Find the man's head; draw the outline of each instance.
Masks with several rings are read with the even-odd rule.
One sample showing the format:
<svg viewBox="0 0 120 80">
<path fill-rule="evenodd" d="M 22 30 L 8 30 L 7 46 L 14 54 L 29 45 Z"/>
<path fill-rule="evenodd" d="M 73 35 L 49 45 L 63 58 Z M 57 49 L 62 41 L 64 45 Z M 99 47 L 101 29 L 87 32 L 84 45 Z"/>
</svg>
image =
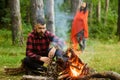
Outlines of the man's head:
<svg viewBox="0 0 120 80">
<path fill-rule="evenodd" d="M 37 19 L 37 24 L 35 25 L 35 29 L 37 33 L 41 36 L 43 36 L 44 32 L 45 34 L 46 28 L 46 24 L 45 19 L 41 18 L 39 19 Z"/>
</svg>

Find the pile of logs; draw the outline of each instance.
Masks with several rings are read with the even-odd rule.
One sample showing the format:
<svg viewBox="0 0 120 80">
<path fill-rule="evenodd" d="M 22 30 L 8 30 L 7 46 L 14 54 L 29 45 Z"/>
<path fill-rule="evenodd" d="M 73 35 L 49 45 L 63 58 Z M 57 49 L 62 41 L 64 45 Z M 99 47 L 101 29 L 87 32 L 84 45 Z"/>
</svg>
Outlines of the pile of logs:
<svg viewBox="0 0 120 80">
<path fill-rule="evenodd" d="M 79 78 L 77 77 L 82 77 L 88 74 L 89 74 L 89 67 L 88 69 L 87 64 L 83 63 L 81 59 L 76 55 L 72 49 L 68 49 L 66 52 L 66 56 L 68 57 L 68 61 L 66 62 L 66 66 L 61 72 L 58 78 L 59 80 L 63 79 L 70 80 L 74 79 L 72 80 Z M 74 76 L 72 75 L 76 73 L 72 73 L 71 68 L 76 72 L 79 74 L 76 76 Z M 58 65 L 62 67 L 61 68 L 64 66 Z M 58 63 L 59 65 L 59 62 Z"/>
</svg>

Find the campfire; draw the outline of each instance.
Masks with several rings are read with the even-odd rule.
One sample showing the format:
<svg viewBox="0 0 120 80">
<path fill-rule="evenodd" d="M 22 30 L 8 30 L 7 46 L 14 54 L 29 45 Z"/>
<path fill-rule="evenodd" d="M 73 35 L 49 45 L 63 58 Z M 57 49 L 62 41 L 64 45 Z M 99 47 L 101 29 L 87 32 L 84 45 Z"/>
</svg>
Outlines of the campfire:
<svg viewBox="0 0 120 80">
<path fill-rule="evenodd" d="M 61 60 L 60 60 L 57 62 L 59 67 L 62 67 L 60 68 L 61 70 L 61 71 L 59 75 L 58 79 L 65 79 L 69 80 L 67 79 L 71 80 L 84 77 L 85 75 L 89 74 L 89 67 L 88 69 L 87 64 L 83 63 L 80 58 L 76 55 L 72 49 L 68 49 L 66 52 L 67 58 L 68 56 L 68 61 L 65 63 L 63 62 L 64 65 L 59 64 L 61 63 Z"/>
</svg>

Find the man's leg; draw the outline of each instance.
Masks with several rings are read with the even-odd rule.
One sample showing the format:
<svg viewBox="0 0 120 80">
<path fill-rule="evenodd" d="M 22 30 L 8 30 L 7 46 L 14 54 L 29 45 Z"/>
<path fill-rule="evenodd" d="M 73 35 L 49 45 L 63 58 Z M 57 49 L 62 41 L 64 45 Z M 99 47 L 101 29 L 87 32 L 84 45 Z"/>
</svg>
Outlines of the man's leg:
<svg viewBox="0 0 120 80">
<path fill-rule="evenodd" d="M 37 70 L 36 71 L 38 70 L 39 71 L 45 71 L 47 69 L 41 65 L 43 65 L 43 62 L 38 61 L 33 59 L 29 57 L 25 57 L 23 61 L 24 64 L 26 69 L 33 71 Z"/>
<path fill-rule="evenodd" d="M 60 49 L 57 49 L 55 53 L 56 59 L 62 59 L 65 63 L 68 59 L 69 58 L 65 56 L 65 52 Z"/>
</svg>

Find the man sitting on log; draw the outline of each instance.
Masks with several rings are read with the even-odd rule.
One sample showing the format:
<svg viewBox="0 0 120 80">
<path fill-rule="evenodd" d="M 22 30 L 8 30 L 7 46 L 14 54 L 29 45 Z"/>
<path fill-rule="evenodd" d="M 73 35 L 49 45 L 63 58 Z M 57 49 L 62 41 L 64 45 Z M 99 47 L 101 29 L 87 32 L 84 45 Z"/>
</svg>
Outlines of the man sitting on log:
<svg viewBox="0 0 120 80">
<path fill-rule="evenodd" d="M 67 47 L 65 47 L 65 42 L 56 36 L 52 33 L 47 30 L 46 29 L 46 24 L 44 19 L 42 18 L 41 18 L 37 20 L 37 24 L 34 26 L 34 30 L 28 35 L 26 49 L 26 56 L 23 61 L 24 65 L 25 65 L 26 69 L 34 71 L 34 70 L 38 70 L 42 71 L 46 70 L 46 68 L 42 66 L 45 64 L 49 64 L 54 56 L 56 56 L 56 58 L 63 58 L 64 53 L 65 54 L 63 50 Z M 51 41 L 52 43 L 53 41 L 56 45 L 57 46 L 61 48 L 62 49 L 57 49 L 54 47 L 50 48 Z M 65 57 L 64 60 L 66 59 Z"/>
</svg>

